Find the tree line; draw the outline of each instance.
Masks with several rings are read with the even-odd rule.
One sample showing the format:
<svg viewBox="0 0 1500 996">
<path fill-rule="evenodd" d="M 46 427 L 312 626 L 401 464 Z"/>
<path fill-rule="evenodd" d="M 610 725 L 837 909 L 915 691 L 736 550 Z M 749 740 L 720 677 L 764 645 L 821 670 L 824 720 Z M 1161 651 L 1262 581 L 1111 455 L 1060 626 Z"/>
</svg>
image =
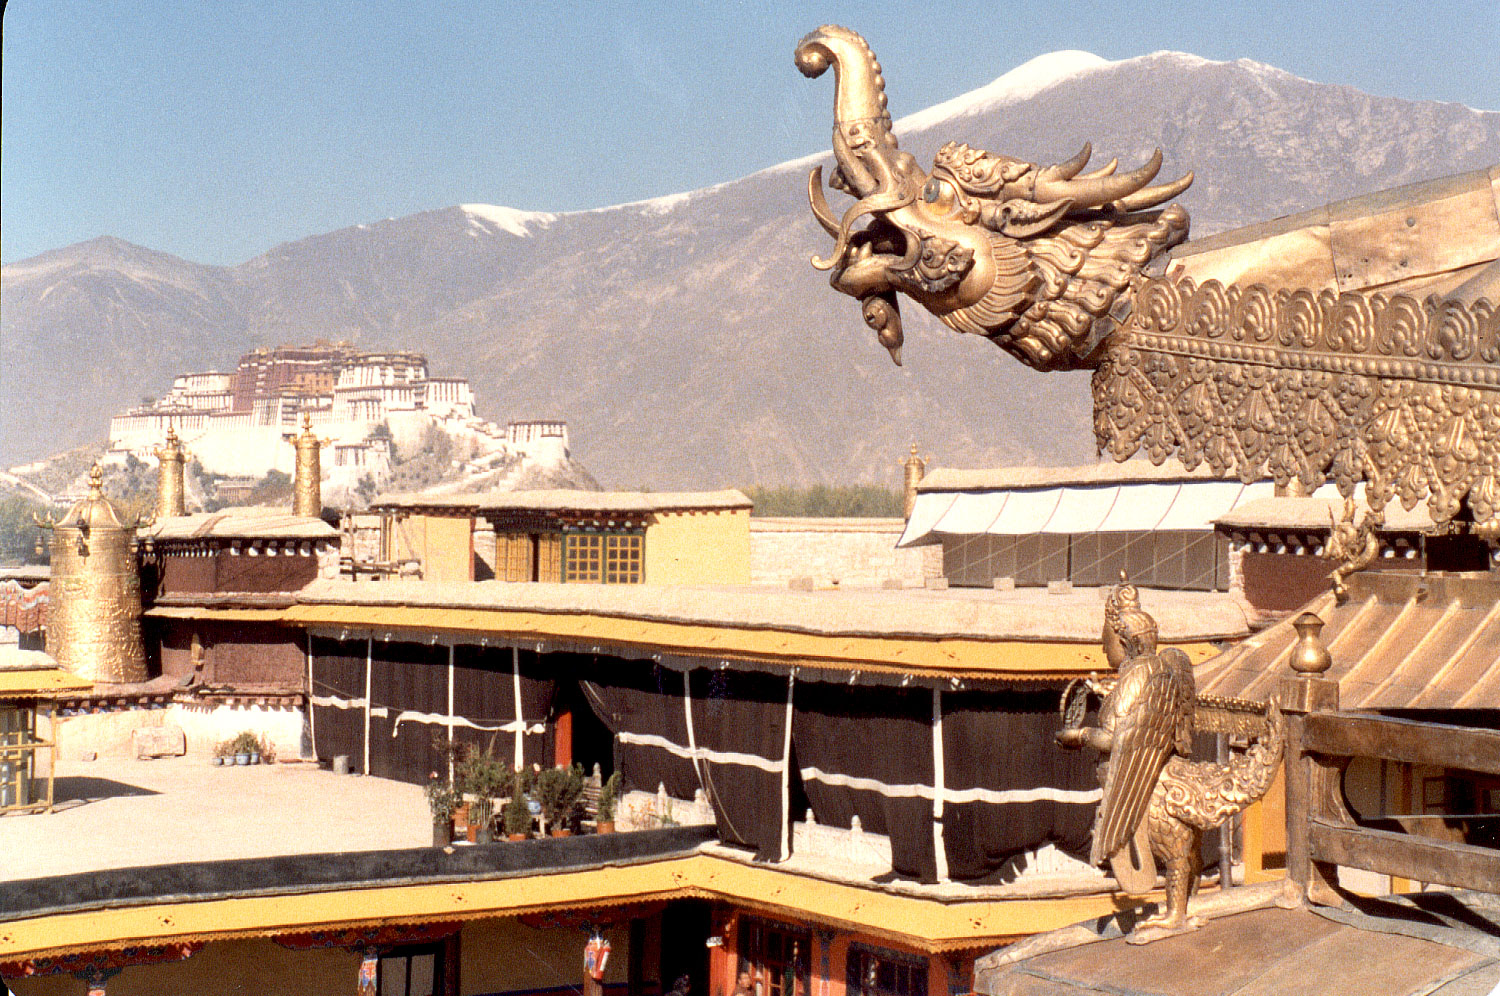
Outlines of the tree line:
<svg viewBox="0 0 1500 996">
<path fill-rule="evenodd" d="M 871 485 L 848 485 L 834 486 L 817 485 L 805 488 L 752 486 L 743 490 L 754 503 L 753 515 L 768 517 L 901 517 L 903 513 L 903 494 L 897 490 Z"/>
</svg>

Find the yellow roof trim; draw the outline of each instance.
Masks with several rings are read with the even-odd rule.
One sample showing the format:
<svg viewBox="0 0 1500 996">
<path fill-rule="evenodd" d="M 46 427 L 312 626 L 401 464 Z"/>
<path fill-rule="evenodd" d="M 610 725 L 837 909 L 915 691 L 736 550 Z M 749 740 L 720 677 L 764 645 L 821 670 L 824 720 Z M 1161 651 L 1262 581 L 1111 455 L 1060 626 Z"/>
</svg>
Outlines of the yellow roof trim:
<svg viewBox="0 0 1500 996">
<path fill-rule="evenodd" d="M 794 664 L 824 665 L 847 670 L 866 669 L 911 674 L 927 672 L 943 676 L 1039 678 L 1074 675 L 1108 668 L 1101 646 L 1097 643 L 899 636 L 823 635 L 776 628 L 722 626 L 637 619 L 589 613 L 548 613 L 495 609 L 299 604 L 286 610 L 285 621 L 306 626 L 350 626 L 359 628 L 482 633 L 515 637 L 608 643 L 670 653 L 779 661 Z M 1181 649 L 1197 664 L 1220 652 L 1211 642 L 1169 643 Z"/>
<path fill-rule="evenodd" d="M 622 903 L 679 898 L 713 898 L 802 920 L 812 920 L 882 937 L 926 952 L 985 946 L 1101 916 L 1143 901 L 1103 894 L 1051 899 L 943 901 L 818 880 L 790 872 L 700 853 L 658 862 L 491 880 L 357 888 L 255 897 L 169 902 L 83 911 L 0 923 L 0 957 L 12 958 L 188 939 L 218 940 L 377 923 L 516 915 L 543 910 L 616 906 Z"/>
<path fill-rule="evenodd" d="M 413 630 L 425 633 L 470 633 L 533 639 L 556 639 L 628 646 L 656 652 L 757 660 L 842 669 L 974 678 L 1026 678 L 1065 677 L 1108 669 L 1100 643 L 964 638 L 828 635 L 773 628 L 724 626 L 638 619 L 584 612 L 550 613 L 505 609 L 299 603 L 284 609 L 244 609 L 161 607 L 146 613 L 154 617 L 233 621 L 276 621 L 304 627 L 349 627 L 365 630 Z M 1216 655 L 1220 649 L 1208 641 L 1163 642 L 1183 650 L 1195 665 Z"/>
<path fill-rule="evenodd" d="M 40 669 L 0 670 L 0 697 L 46 697 L 59 692 L 85 691 L 94 687 L 92 682 L 61 668 Z"/>
</svg>

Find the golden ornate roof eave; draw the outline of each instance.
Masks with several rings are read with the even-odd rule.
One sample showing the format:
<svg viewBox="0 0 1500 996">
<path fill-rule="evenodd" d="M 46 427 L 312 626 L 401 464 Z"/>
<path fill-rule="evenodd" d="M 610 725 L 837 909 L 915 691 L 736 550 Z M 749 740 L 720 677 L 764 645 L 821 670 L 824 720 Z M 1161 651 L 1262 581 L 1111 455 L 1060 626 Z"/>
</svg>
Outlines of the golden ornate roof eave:
<svg viewBox="0 0 1500 996">
<path fill-rule="evenodd" d="M 1193 174 L 1152 186 L 1163 161 L 1159 151 L 1138 169 L 1117 175 L 1115 160 L 1087 173 L 1091 145 L 1067 161 L 1044 166 L 950 141 L 926 170 L 898 146 L 888 109 L 883 70 L 865 39 L 846 28 L 826 24 L 803 38 L 794 51 L 797 68 L 811 78 L 835 68 L 832 188 L 857 200 L 840 215 L 827 202 L 821 166 L 808 175 L 808 206 L 835 246 L 812 266 L 831 271 L 832 288 L 859 301 L 864 321 L 899 364 L 903 339 L 898 297 L 905 294 L 955 331 L 981 335 L 1035 370 L 1093 369 L 1095 435 L 1100 450 L 1122 461 L 1140 451 L 1158 465 L 1174 454 L 1190 471 L 1204 464 L 1247 481 L 1269 476 L 1284 486 L 1295 479 L 1309 490 L 1331 479 L 1347 497 L 1362 480 L 1373 508 L 1397 498 L 1409 509 L 1424 499 L 1438 524 L 1472 517 L 1486 537 L 1500 537 L 1500 319 L 1493 301 L 1370 293 L 1380 283 L 1405 281 L 1417 263 L 1468 270 L 1494 260 L 1499 240 L 1470 233 L 1495 227 L 1500 175 L 1491 170 L 1423 185 L 1445 205 L 1433 214 L 1410 207 L 1413 189 L 1322 209 L 1316 246 L 1329 283 L 1347 292 L 1191 280 L 1184 275 L 1148 276 L 1188 234 L 1188 214 L 1171 200 L 1192 184 Z M 1399 205 L 1401 224 L 1372 243 L 1348 211 L 1384 217 Z M 1357 246 L 1364 278 L 1355 294 L 1336 263 Z M 1465 290 L 1487 289 L 1486 277 Z"/>
<path fill-rule="evenodd" d="M 1141 277 L 1133 288 L 1131 313 L 1106 342 L 1092 379 L 1096 444 L 1120 461 L 1141 452 L 1157 464 L 1174 455 L 1188 468 L 1204 464 L 1247 481 L 1269 476 L 1284 485 L 1296 480 L 1309 490 L 1330 479 L 1347 496 L 1362 479 L 1374 508 L 1398 498 L 1408 510 L 1425 498 L 1434 521 L 1454 520 L 1466 503 L 1478 523 L 1500 519 L 1500 309 L 1484 298 L 1473 302 L 1394 295 L 1272 290 L 1260 284 L 1224 286 L 1215 281 Z"/>
</svg>

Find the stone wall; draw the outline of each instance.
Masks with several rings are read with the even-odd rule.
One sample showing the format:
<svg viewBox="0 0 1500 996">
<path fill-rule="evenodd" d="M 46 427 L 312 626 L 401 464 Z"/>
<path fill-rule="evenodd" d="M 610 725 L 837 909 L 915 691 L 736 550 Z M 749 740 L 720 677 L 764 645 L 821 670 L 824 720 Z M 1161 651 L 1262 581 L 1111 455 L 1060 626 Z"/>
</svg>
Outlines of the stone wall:
<svg viewBox="0 0 1500 996">
<path fill-rule="evenodd" d="M 894 580 L 918 587 L 928 578 L 942 575 L 941 546 L 935 545 L 899 550 L 895 547 L 905 525 L 902 519 L 838 518 L 751 518 L 750 523 L 751 584 L 785 586 L 794 579 L 810 578 L 819 586 L 836 582 L 841 585 L 872 587 Z"/>
</svg>

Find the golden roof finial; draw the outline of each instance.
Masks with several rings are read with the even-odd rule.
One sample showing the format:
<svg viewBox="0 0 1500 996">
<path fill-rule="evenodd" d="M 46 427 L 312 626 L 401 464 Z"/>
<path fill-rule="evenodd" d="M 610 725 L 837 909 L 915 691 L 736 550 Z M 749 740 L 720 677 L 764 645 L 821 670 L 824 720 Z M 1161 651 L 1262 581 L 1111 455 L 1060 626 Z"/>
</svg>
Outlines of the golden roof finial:
<svg viewBox="0 0 1500 996">
<path fill-rule="evenodd" d="M 101 467 L 96 461 L 89 472 L 89 487 L 90 497 L 102 497 L 103 479 L 103 472 Z"/>
<path fill-rule="evenodd" d="M 926 460 L 919 456 L 917 444 L 913 441 L 910 446 L 909 455 L 899 462 L 904 470 L 904 484 L 903 507 L 904 517 L 909 520 L 915 507 L 918 486 L 925 474 L 930 457 Z"/>
</svg>

